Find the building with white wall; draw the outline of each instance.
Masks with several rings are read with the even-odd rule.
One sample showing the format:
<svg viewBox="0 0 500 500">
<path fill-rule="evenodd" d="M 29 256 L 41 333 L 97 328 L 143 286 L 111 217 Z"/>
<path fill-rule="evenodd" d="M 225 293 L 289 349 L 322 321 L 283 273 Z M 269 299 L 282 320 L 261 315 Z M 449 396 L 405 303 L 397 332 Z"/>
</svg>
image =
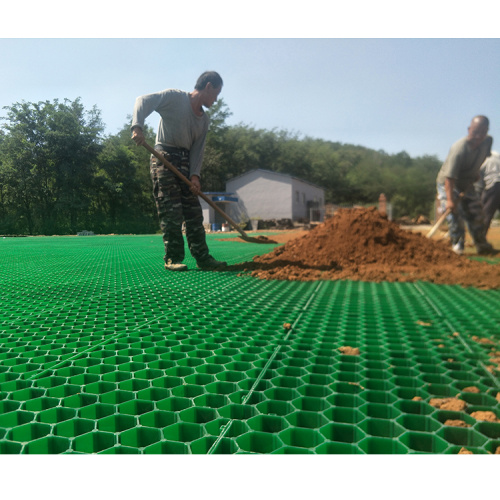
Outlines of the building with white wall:
<svg viewBox="0 0 500 500">
<path fill-rule="evenodd" d="M 293 221 L 311 221 L 322 222 L 324 218 L 324 190 L 318 186 L 293 176 L 261 169 L 256 169 L 229 180 L 226 184 L 226 193 L 205 193 L 216 205 L 227 213 L 234 221 L 239 222 L 253 220 L 274 220 L 289 219 Z M 202 199 L 200 199 L 204 216 L 204 222 L 208 227 L 219 229 L 224 221 L 221 215 Z"/>
<path fill-rule="evenodd" d="M 229 193 L 234 193 L 242 210 L 247 214 L 250 219 L 261 219 L 265 220 L 276 219 L 290 219 L 294 221 L 304 220 L 323 221 L 324 215 L 324 189 L 311 183 L 290 175 L 261 169 L 256 169 L 229 180 L 226 184 L 226 188 Z"/>
</svg>

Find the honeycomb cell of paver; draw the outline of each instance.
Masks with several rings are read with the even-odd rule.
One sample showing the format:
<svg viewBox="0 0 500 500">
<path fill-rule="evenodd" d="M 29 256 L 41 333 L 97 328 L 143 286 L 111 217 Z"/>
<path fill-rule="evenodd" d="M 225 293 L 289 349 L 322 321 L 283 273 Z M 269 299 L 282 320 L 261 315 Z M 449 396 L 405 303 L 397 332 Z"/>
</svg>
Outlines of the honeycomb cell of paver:
<svg viewBox="0 0 500 500">
<path fill-rule="evenodd" d="M 97 453 L 100 454 L 104 454 L 102 455 L 109 454 L 118 454 L 122 455 L 122 454 L 126 455 L 133 454 L 140 454 L 140 450 L 137 448 L 130 447 L 117 444 L 110 448 L 107 448 Z"/>
<path fill-rule="evenodd" d="M 147 369 L 147 365 L 145 363 L 133 362 L 127 362 L 117 366 L 116 369 L 119 371 L 123 371 L 129 373 L 134 373 L 143 370 Z M 114 371 L 113 367 L 110 367 L 113 369 L 110 371 Z"/>
<path fill-rule="evenodd" d="M 161 428 L 166 427 L 173 424 L 177 422 L 178 418 L 178 413 L 170 411 L 154 410 L 154 411 L 143 414 L 139 417 L 139 423 L 143 426 L 148 427 Z"/>
<path fill-rule="evenodd" d="M 463 390 L 471 387 L 475 387 L 477 389 L 482 393 L 486 393 L 490 388 L 486 385 L 482 384 L 476 376 L 476 381 L 475 379 L 472 383 L 468 381 L 458 381 L 453 383 L 453 385 L 457 390 L 457 392 L 469 392 Z"/>
<path fill-rule="evenodd" d="M 51 376 L 47 377 L 41 378 L 35 381 L 34 384 L 36 387 L 45 388 L 51 388 L 61 386 L 65 384 L 66 384 L 67 379 L 65 377 L 57 376 Z"/>
<path fill-rule="evenodd" d="M 408 447 L 399 441 L 391 438 L 373 437 L 366 437 L 357 444 L 361 452 L 368 454 L 406 454 L 410 451 Z"/>
<path fill-rule="evenodd" d="M 163 441 L 155 443 L 143 448 L 142 452 L 145 454 L 189 454 L 190 452 L 189 446 L 183 442 L 171 441 L 167 441 L 163 440 Z"/>
<path fill-rule="evenodd" d="M 205 374 L 214 375 L 221 372 L 225 370 L 225 367 L 222 365 L 211 363 L 206 363 L 204 364 L 199 366 L 195 368 L 195 372 L 201 374 Z"/>
<path fill-rule="evenodd" d="M 155 379 L 151 381 L 151 386 L 160 388 L 169 389 L 179 386 L 183 384 L 183 379 L 180 377 L 169 376 L 160 377 Z"/>
<path fill-rule="evenodd" d="M 220 436 L 223 432 L 225 433 L 228 429 L 228 427 L 231 422 L 230 418 L 221 417 L 210 421 L 203 425 L 207 434 L 214 436 Z"/>
<path fill-rule="evenodd" d="M 71 446 L 71 440 L 61 437 L 52 436 L 48 436 L 43 438 L 32 441 L 25 446 L 23 453 L 32 454 L 60 454 L 70 450 Z"/>
<path fill-rule="evenodd" d="M 94 430 L 96 425 L 95 421 L 87 419 L 78 418 L 74 418 L 69 420 L 64 421 L 55 425 L 53 429 L 53 435 L 60 436 L 70 438 L 74 437 L 90 432 Z"/>
<path fill-rule="evenodd" d="M 169 441 L 176 441 L 188 443 L 196 440 L 204 436 L 204 427 L 200 424 L 191 423 L 187 422 L 181 422 L 165 427 L 162 432 L 163 438 Z"/>
<path fill-rule="evenodd" d="M 93 432 L 88 432 L 75 438 L 72 443 L 72 447 L 74 451 L 85 453 L 96 453 L 111 448 L 117 444 L 117 438 L 115 434 L 106 432 L 95 431 Z"/>
<path fill-rule="evenodd" d="M 344 394 L 338 393 L 333 395 L 326 398 L 326 402 L 328 402 L 331 406 L 338 407 L 356 408 L 362 405 L 365 401 L 357 394 Z"/>
<path fill-rule="evenodd" d="M 115 391 L 110 391 L 98 396 L 100 402 L 105 403 L 103 404 L 119 405 L 135 399 L 135 394 L 133 391 L 117 390 L 113 390 Z"/>
<path fill-rule="evenodd" d="M 24 389 L 16 390 L 10 393 L 10 399 L 14 401 L 19 401 L 23 402 L 24 401 L 36 399 L 45 396 L 47 390 L 38 388 L 26 388 Z"/>
<path fill-rule="evenodd" d="M 263 414 L 281 416 L 285 416 L 295 411 L 297 409 L 291 403 L 287 401 L 269 400 L 265 400 L 257 404 L 256 407 L 259 412 Z"/>
<path fill-rule="evenodd" d="M 143 414 L 154 410 L 155 408 L 154 402 L 146 400 L 131 400 L 124 402 L 117 405 L 117 409 L 118 413 L 127 415 L 138 416 Z"/>
<path fill-rule="evenodd" d="M 393 405 L 376 403 L 368 403 L 361 406 L 359 409 L 365 416 L 369 418 L 384 419 L 394 419 L 402 413 Z"/>
<path fill-rule="evenodd" d="M 391 404 L 397 401 L 396 397 L 390 392 L 380 391 L 366 390 L 360 393 L 360 397 L 369 403 Z"/>
<path fill-rule="evenodd" d="M 181 398 L 194 398 L 201 395 L 205 394 L 207 392 L 205 387 L 197 385 L 191 384 L 183 384 L 185 385 L 180 385 L 171 389 L 171 392 L 173 396 Z"/>
<path fill-rule="evenodd" d="M 203 424 L 209 422 L 218 418 L 219 416 L 218 412 L 212 408 L 196 406 L 183 410 L 179 413 L 179 420 L 182 422 L 187 422 L 199 424 Z"/>
<path fill-rule="evenodd" d="M 172 396 L 163 400 L 156 402 L 156 407 L 158 410 L 178 412 L 194 405 L 193 400 L 189 398 Z"/>
<path fill-rule="evenodd" d="M 136 426 L 137 425 L 137 421 L 136 417 L 130 415 L 114 414 L 109 416 L 102 418 L 97 421 L 97 428 L 99 431 L 110 432 L 115 433 L 124 431 Z"/>
<path fill-rule="evenodd" d="M 278 433 L 285 429 L 291 425 L 283 418 L 278 416 L 264 415 L 259 415 L 251 418 L 247 421 L 249 428 L 255 431 L 263 432 L 268 433 Z"/>
<path fill-rule="evenodd" d="M 487 453 L 494 454 L 500 454 L 500 439 L 496 439 L 498 440 L 489 440 L 483 447 L 483 448 Z"/>
<path fill-rule="evenodd" d="M 212 436 L 208 436 L 200 439 L 190 443 L 191 452 L 194 454 L 201 453 L 222 454 L 233 454 L 238 451 L 238 447 L 233 439 L 225 438 L 219 439 Z M 206 452 L 202 451 L 206 449 Z"/>
<path fill-rule="evenodd" d="M 103 382 L 109 382 L 113 383 L 118 384 L 121 382 L 128 380 L 132 378 L 132 374 L 131 373 L 123 372 L 116 370 L 103 374 L 100 378 L 101 378 Z"/>
<path fill-rule="evenodd" d="M 340 394 L 358 394 L 362 392 L 363 388 L 361 384 L 345 382 L 335 382 L 330 385 L 330 389 L 334 392 Z"/>
<path fill-rule="evenodd" d="M 462 392 L 459 398 L 463 400 L 469 405 L 474 406 L 487 406 L 492 407 L 491 409 L 497 405 L 498 401 L 493 397 L 487 394 L 476 393 Z"/>
<path fill-rule="evenodd" d="M 216 374 L 215 376 L 218 381 L 228 382 L 232 382 L 236 383 L 246 378 L 247 378 L 247 374 L 244 372 L 240 372 L 232 370 L 226 370 Z"/>
<path fill-rule="evenodd" d="M 450 426 L 443 426 L 436 434 L 436 435 L 452 445 L 469 446 L 474 446 L 481 447 L 487 442 L 488 438 L 472 428 L 466 428 Z"/>
<path fill-rule="evenodd" d="M 284 446 L 284 443 L 277 435 L 255 431 L 250 431 L 236 438 L 236 443 L 241 450 L 247 452 L 263 454 L 271 453 Z"/>
<path fill-rule="evenodd" d="M 302 428 L 295 428 L 291 427 L 281 432 L 278 435 L 285 445 L 294 447 L 314 449 L 325 441 L 325 436 L 319 431 L 321 430 Z"/>
<path fill-rule="evenodd" d="M 170 390 L 162 388 L 152 387 L 154 388 L 149 388 L 141 390 L 142 391 L 137 392 L 137 398 L 141 400 L 154 401 L 159 401 L 167 398 L 171 396 L 172 394 Z"/>
<path fill-rule="evenodd" d="M 0 412 L 5 412 L 12 411 L 20 407 L 24 410 L 31 411 L 40 411 L 54 407 L 59 405 L 60 400 L 56 398 L 41 397 L 31 400 L 25 401 L 24 403 L 11 401 L 0 401 Z"/>
<path fill-rule="evenodd" d="M 11 428 L 35 421 L 36 415 L 35 413 L 29 411 L 17 410 L 16 410 L 5 413 L 0 414 L 0 428 Z"/>
<path fill-rule="evenodd" d="M 250 378 L 239 381 L 236 385 L 237 389 L 245 391 L 257 391 L 262 392 L 273 387 L 272 383 L 268 380 L 260 380 L 257 382 L 255 378 Z"/>
<path fill-rule="evenodd" d="M 437 434 L 433 434 L 425 432 L 417 432 L 409 431 L 398 437 L 398 441 L 406 446 L 411 452 L 430 453 L 443 453 L 450 446 L 445 440 L 440 438 Z"/>
<path fill-rule="evenodd" d="M 149 368 L 154 369 L 165 370 L 171 368 L 175 366 L 175 362 L 170 360 L 165 360 L 162 359 L 148 363 Z"/>
<path fill-rule="evenodd" d="M 123 432 L 119 436 L 119 441 L 122 445 L 131 447 L 136 448 L 144 448 L 148 446 L 162 440 L 161 430 L 149 427 L 135 427 L 137 428 L 132 428 Z"/>
<path fill-rule="evenodd" d="M 440 429 L 441 425 L 433 418 L 428 416 L 411 414 L 404 414 L 396 419 L 396 422 L 407 430 L 410 431 L 426 432 L 433 433 Z"/>
<path fill-rule="evenodd" d="M 452 397 L 456 397 L 456 391 L 451 384 L 445 384 L 447 385 L 430 383 L 425 386 L 426 391 L 433 397 L 441 398 Z"/>
<path fill-rule="evenodd" d="M 93 394 L 87 394 L 82 393 L 69 396 L 61 399 L 61 405 L 65 407 L 78 409 L 96 403 L 98 400 L 98 396 Z"/>
<path fill-rule="evenodd" d="M 319 428 L 328 423 L 328 419 L 322 414 L 317 412 L 305 411 L 297 411 L 287 416 L 286 419 L 292 426 L 302 428 L 308 428 L 315 429 Z"/>
<path fill-rule="evenodd" d="M 291 401 L 299 397 L 300 397 L 300 393 L 296 389 L 288 388 L 283 388 L 277 387 L 279 388 L 274 388 L 266 390 L 264 394 L 267 399 L 281 401 Z"/>
<path fill-rule="evenodd" d="M 405 413 L 419 415 L 428 415 L 434 412 L 435 408 L 423 401 L 404 400 L 400 400 L 393 404 L 398 409 L 402 412 Z"/>
<path fill-rule="evenodd" d="M 336 407 L 330 407 L 322 412 L 326 419 L 329 421 L 337 423 L 341 423 L 356 424 L 362 421 L 366 417 L 357 409 L 352 408 Z"/>
<path fill-rule="evenodd" d="M 84 388 L 85 393 L 91 394 L 102 395 L 116 390 L 117 386 L 116 383 L 99 381 L 101 382 L 96 382 L 86 385 Z"/>
<path fill-rule="evenodd" d="M 365 431 L 366 434 L 372 436 L 384 437 L 388 437 L 394 438 L 402 434 L 406 430 L 394 421 L 376 418 L 367 419 L 360 423 L 360 428 Z"/>
<path fill-rule="evenodd" d="M 246 420 L 257 414 L 257 409 L 253 406 L 246 405 L 242 404 L 231 403 L 218 409 L 218 412 L 221 417 L 230 418 L 228 419 Z M 269 413 L 264 411 L 261 413 Z"/>
<path fill-rule="evenodd" d="M 77 412 L 75 409 L 60 407 L 57 407 L 42 411 L 38 415 L 37 420 L 42 423 L 54 424 L 65 421 L 71 419 L 75 417 Z"/>
<path fill-rule="evenodd" d="M 238 385 L 233 382 L 224 382 L 218 381 L 220 382 L 214 382 L 207 385 L 205 387 L 207 393 L 216 394 L 228 395 L 238 391 Z"/>
<path fill-rule="evenodd" d="M 349 443 L 357 443 L 367 435 L 361 430 L 360 426 L 341 423 L 328 423 L 319 429 L 319 432 L 329 441 Z"/>
<path fill-rule="evenodd" d="M 115 370 L 115 365 L 99 364 L 97 365 L 93 365 L 86 368 L 88 374 L 89 373 L 90 373 L 98 375 L 104 375 L 105 373 L 109 373 Z"/>
<path fill-rule="evenodd" d="M 368 379 L 363 380 L 363 384 L 366 389 L 377 391 L 389 391 L 393 389 L 398 388 L 390 379 Z"/>
<path fill-rule="evenodd" d="M 333 393 L 333 389 L 327 386 L 317 385 L 304 384 L 297 388 L 297 391 L 303 396 L 311 397 L 316 398 L 325 398 Z"/>
<path fill-rule="evenodd" d="M 4 455 L 7 454 L 20 454 L 23 448 L 23 444 L 17 442 L 5 441 L 0 440 L 0 454 Z"/>
<path fill-rule="evenodd" d="M 189 384 L 201 386 L 206 386 L 211 383 L 215 382 L 215 376 L 212 374 L 194 373 L 196 374 L 190 375 L 184 378 L 186 384 Z"/>
<path fill-rule="evenodd" d="M 315 450 L 315 454 L 361 454 L 362 452 L 357 445 L 358 444 L 339 442 L 327 442 L 318 446 Z"/>
<path fill-rule="evenodd" d="M 451 420 L 460 420 L 464 422 L 469 427 L 473 426 L 477 421 L 471 417 L 466 412 L 452 411 L 441 410 L 437 410 L 432 414 L 432 418 L 438 421 L 444 425 L 446 421 Z"/>
<path fill-rule="evenodd" d="M 478 421 L 474 428 L 475 430 L 479 432 L 483 435 L 491 439 L 500 439 L 500 423 L 482 421 Z"/>
<path fill-rule="evenodd" d="M 97 374 L 81 373 L 80 374 L 72 376 L 68 378 L 68 383 L 72 385 L 84 386 L 85 385 L 101 381 L 101 376 Z"/>
<path fill-rule="evenodd" d="M 6 438 L 9 440 L 21 442 L 27 442 L 35 440 L 46 436 L 50 433 L 52 428 L 51 425 L 31 422 L 13 428 L 7 432 Z"/>
<path fill-rule="evenodd" d="M 302 396 L 292 401 L 293 406 L 298 410 L 311 411 L 321 411 L 325 410 L 331 406 L 326 398 L 318 397 Z"/>
<path fill-rule="evenodd" d="M 197 406 L 203 406 L 213 408 L 220 408 L 227 405 L 231 402 L 229 398 L 225 395 L 219 394 L 204 394 L 199 396 L 194 399 L 194 404 Z"/>
<path fill-rule="evenodd" d="M 78 409 L 78 416 L 84 419 L 90 419 L 95 420 L 106 417 L 115 413 L 116 410 L 114 405 L 107 404 L 101 403 L 95 403 Z"/>
<path fill-rule="evenodd" d="M 161 374 L 163 375 L 175 377 L 186 377 L 193 374 L 195 371 L 194 372 L 194 367 L 182 366 L 177 366 L 166 370 Z"/>
</svg>

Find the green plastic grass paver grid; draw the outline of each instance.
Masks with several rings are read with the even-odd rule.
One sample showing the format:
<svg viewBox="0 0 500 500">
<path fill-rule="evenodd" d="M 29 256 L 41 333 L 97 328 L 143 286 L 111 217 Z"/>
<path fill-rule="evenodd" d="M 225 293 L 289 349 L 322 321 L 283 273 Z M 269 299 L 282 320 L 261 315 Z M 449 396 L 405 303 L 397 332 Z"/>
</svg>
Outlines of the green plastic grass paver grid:
<svg viewBox="0 0 500 500">
<path fill-rule="evenodd" d="M 0 453 L 458 453 L 462 443 L 476 453 L 494 453 L 499 443 L 498 424 L 476 421 L 469 414 L 479 409 L 498 412 L 496 379 L 484 370 L 489 350 L 471 340 L 473 335 L 498 339 L 498 292 L 419 284 L 342 282 L 308 283 L 268 282 L 229 273 L 200 273 L 188 257 L 188 273 L 164 273 L 161 260 L 161 237 L 50 238 L 9 241 L 11 253 L 0 264 L 3 279 L 0 332 Z M 428 404 L 431 397 L 455 396 L 458 392 L 469 407 L 459 415 L 471 427 L 456 431 L 445 425 L 446 415 Z M 210 244 L 217 256 L 233 264 L 269 250 L 268 246 L 222 242 L 210 236 Z M 360 356 L 344 356 L 338 348 L 347 345 L 360 348 Z M 479 395 L 462 391 L 473 384 L 480 389 Z M 43 257 L 35 267 L 31 262 L 33 253 Z M 291 331 L 283 329 L 284 322 L 294 324 Z M 461 337 L 451 335 L 457 329 Z"/>
</svg>

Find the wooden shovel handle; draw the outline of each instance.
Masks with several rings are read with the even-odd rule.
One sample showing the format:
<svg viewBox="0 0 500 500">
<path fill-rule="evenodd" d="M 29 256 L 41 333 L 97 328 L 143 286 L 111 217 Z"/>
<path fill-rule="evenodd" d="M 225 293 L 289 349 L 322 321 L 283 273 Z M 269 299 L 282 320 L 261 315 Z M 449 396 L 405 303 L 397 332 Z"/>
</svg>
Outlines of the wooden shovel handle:
<svg viewBox="0 0 500 500">
<path fill-rule="evenodd" d="M 151 147 L 148 143 L 145 142 L 141 145 L 146 149 L 152 154 L 164 165 L 170 170 L 178 177 L 191 187 L 195 185 L 185 176 L 173 165 L 169 162 L 165 156 L 158 151 Z M 243 237 L 248 238 L 246 234 L 232 218 L 231 218 L 221 209 L 208 197 L 204 193 L 200 192 L 197 194 L 203 199 L 226 220 L 234 229 L 240 233 Z"/>
<path fill-rule="evenodd" d="M 431 229 L 427 235 L 426 234 L 427 238 L 431 238 L 443 223 L 451 211 L 448 207 L 445 211 L 440 217 L 435 224 Z"/>
</svg>

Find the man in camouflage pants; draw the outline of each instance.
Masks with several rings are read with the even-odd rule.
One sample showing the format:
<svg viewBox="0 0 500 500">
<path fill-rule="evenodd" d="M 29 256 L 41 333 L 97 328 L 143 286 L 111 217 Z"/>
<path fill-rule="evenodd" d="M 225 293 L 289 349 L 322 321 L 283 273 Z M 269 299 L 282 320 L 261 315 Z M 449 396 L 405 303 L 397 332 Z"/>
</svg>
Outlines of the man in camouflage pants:
<svg viewBox="0 0 500 500">
<path fill-rule="evenodd" d="M 465 228 L 464 221 L 466 222 L 478 254 L 485 255 L 497 253 L 486 239 L 486 226 L 480 198 L 474 187 L 475 183 L 479 177 L 479 171 L 483 162 L 490 154 L 492 142 L 492 137 L 488 136 L 489 122 L 487 118 L 481 115 L 473 118 L 468 130 L 468 135 L 453 144 L 446 159 L 441 168 L 437 178 L 437 192 L 442 212 L 449 208 L 451 211 L 447 218 L 452 249 L 455 253 L 464 254 Z"/>
<path fill-rule="evenodd" d="M 160 222 L 165 249 L 165 268 L 172 271 L 183 271 L 188 268 L 183 262 L 185 255 L 182 225 L 185 221 L 188 246 L 200 269 L 220 269 L 226 266 L 225 262 L 218 261 L 210 255 L 206 240 L 201 206 L 197 195 L 201 192 L 200 174 L 209 119 L 203 108 L 210 108 L 216 101 L 223 84 L 221 77 L 212 71 L 201 74 L 192 92 L 170 89 L 138 97 L 135 104 L 132 126 L 132 139 L 139 145 L 144 144 L 145 140 L 142 129 L 146 118 L 155 110 L 161 117 L 156 138 L 155 149 L 161 152 L 183 175 L 192 181 L 191 188 L 151 155 L 150 170 L 153 186 L 153 192 Z"/>
</svg>

